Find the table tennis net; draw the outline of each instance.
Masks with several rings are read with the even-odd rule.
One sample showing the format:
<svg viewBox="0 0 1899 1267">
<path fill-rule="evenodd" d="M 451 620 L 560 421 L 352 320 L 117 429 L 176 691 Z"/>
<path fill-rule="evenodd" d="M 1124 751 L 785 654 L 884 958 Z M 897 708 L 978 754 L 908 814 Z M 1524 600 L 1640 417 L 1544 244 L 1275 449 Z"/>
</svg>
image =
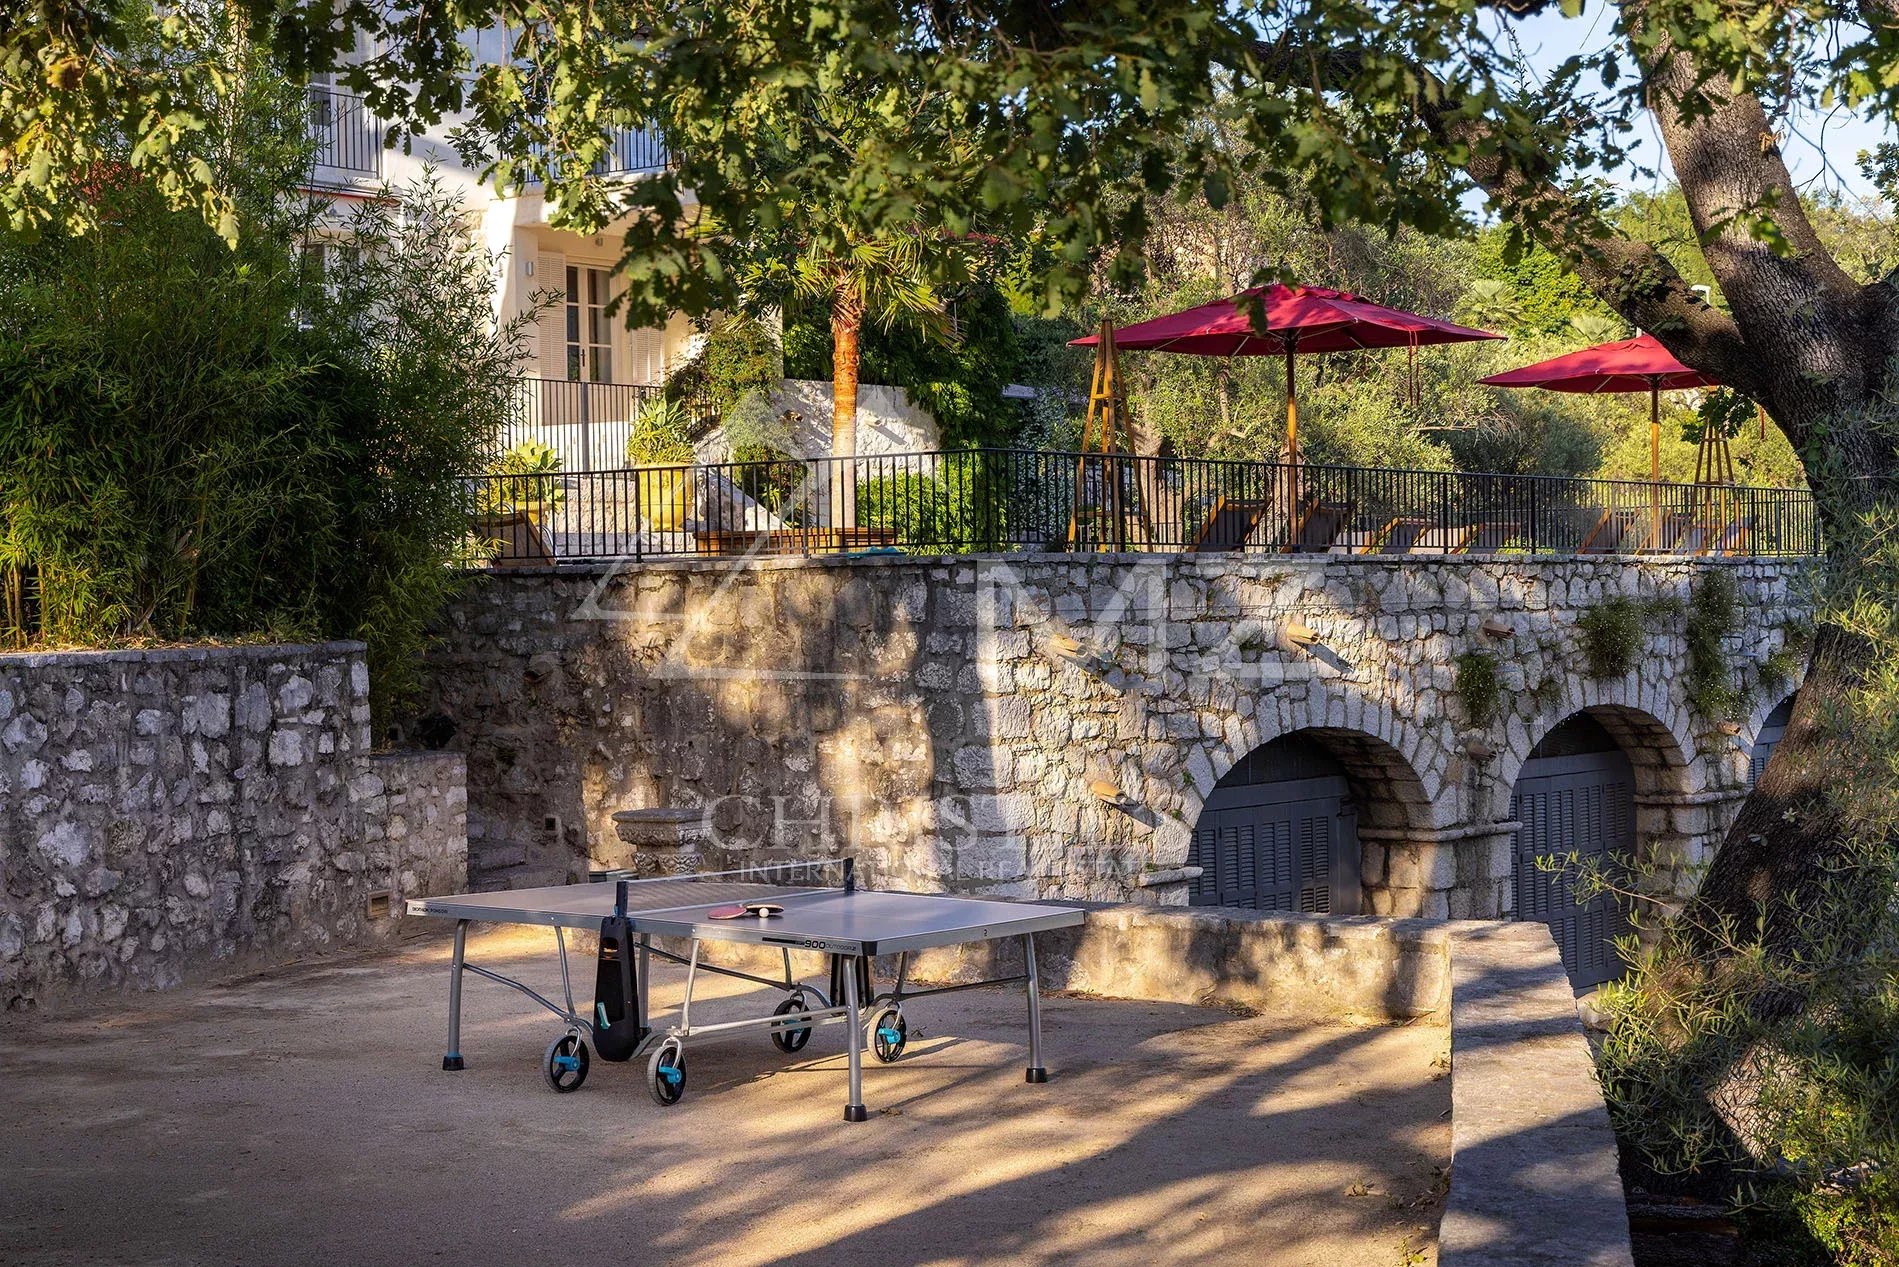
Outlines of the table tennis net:
<svg viewBox="0 0 1899 1267">
<path fill-rule="evenodd" d="M 648 912 L 701 905 L 782 900 L 843 887 L 846 867 L 841 859 L 763 862 L 732 870 L 641 878 L 628 871 L 596 872 L 593 879 L 609 881 L 626 880 L 628 912 Z"/>
</svg>

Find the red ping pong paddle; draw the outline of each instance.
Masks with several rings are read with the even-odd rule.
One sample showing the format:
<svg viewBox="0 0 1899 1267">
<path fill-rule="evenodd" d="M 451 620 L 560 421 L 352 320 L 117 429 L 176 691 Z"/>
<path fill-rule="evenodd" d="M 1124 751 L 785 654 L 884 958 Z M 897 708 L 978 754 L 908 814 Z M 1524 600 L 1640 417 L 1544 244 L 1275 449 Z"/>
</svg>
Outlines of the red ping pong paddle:
<svg viewBox="0 0 1899 1267">
<path fill-rule="evenodd" d="M 740 918 L 750 913 L 745 905 L 726 905 L 712 908 L 707 911 L 707 918 L 718 920 L 726 920 Z"/>
</svg>

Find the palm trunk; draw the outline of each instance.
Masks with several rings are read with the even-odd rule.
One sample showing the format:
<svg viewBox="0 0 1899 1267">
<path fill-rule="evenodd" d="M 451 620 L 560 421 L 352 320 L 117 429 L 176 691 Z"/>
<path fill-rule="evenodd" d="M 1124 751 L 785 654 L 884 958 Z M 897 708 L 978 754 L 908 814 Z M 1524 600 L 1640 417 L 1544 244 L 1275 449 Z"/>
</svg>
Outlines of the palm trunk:
<svg viewBox="0 0 1899 1267">
<path fill-rule="evenodd" d="M 856 496 L 855 463 L 847 460 L 855 456 L 860 358 L 860 338 L 863 316 L 862 294 L 853 283 L 838 291 L 832 310 L 834 410 L 832 423 L 833 491 L 833 525 L 852 528 L 856 522 Z"/>
</svg>

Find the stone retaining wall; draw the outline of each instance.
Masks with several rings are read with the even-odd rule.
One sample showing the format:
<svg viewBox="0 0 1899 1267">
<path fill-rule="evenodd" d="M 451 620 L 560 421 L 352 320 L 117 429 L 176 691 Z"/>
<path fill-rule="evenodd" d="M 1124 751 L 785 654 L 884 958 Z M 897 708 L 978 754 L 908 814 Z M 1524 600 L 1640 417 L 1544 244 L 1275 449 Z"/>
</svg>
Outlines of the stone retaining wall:
<svg viewBox="0 0 1899 1267">
<path fill-rule="evenodd" d="M 309 646 L 246 646 L 0 655 L 0 1006 L 19 1007 L 54 989 L 100 986 L 167 987 L 204 961 L 276 955 L 373 934 L 402 908 L 385 895 L 463 879 L 465 793 L 459 757 L 371 755 L 368 678 L 360 642 Z"/>
<path fill-rule="evenodd" d="M 1368 911 L 1441 919 L 1508 916 L 1514 907 L 1512 789 L 1532 749 L 1561 719 L 1586 708 L 1624 744 L 1635 768 L 1639 847 L 1684 884 L 1744 795 L 1748 750 L 1766 712 L 1798 683 L 1768 680 L 1762 667 L 1806 616 L 1806 561 L 1657 558 L 1353 557 L 1230 554 L 844 558 L 672 562 L 493 575 L 452 607 L 431 664 L 433 703 L 415 732 L 469 756 L 471 875 L 478 887 L 560 882 L 613 853 L 616 810 L 704 806 L 714 841 L 702 856 L 735 866 L 759 857 L 855 852 L 886 887 L 1181 904 L 1193 826 L 1213 784 L 1260 743 L 1300 730 L 1343 764 L 1354 786 Z M 1753 711 L 1733 734 L 1694 712 L 1685 695 L 1684 605 L 1698 580 L 1719 570 L 1738 582 L 1741 626 L 1725 649 Z M 1578 620 L 1620 595 L 1645 600 L 1651 614 L 1633 671 L 1609 680 L 1590 676 Z M 1463 654 L 1492 655 L 1502 690 L 1497 717 L 1476 725 L 1454 685 Z"/>
</svg>

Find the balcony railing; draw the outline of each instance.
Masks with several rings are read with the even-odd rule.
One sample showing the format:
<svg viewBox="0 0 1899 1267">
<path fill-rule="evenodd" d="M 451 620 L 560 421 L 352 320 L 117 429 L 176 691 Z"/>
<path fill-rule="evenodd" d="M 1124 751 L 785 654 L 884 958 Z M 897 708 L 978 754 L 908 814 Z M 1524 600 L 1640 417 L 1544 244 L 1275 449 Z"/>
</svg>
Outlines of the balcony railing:
<svg viewBox="0 0 1899 1267">
<path fill-rule="evenodd" d="M 549 446 L 559 455 L 563 472 L 591 473 L 624 468 L 635 421 L 642 409 L 662 405 L 667 395 L 660 385 L 601 382 L 543 378 L 523 378 L 518 387 L 515 411 L 497 438 L 497 453 L 528 439 Z M 687 438 L 696 440 L 718 422 L 716 416 L 705 401 L 680 401 Z"/>
<path fill-rule="evenodd" d="M 308 90 L 311 136 L 315 145 L 311 177 L 316 185 L 341 185 L 380 182 L 382 173 L 384 124 L 367 110 L 360 96 L 323 85 L 312 85 Z"/>
<path fill-rule="evenodd" d="M 660 133 L 654 129 L 616 128 L 611 136 L 608 152 L 595 161 L 591 169 L 593 174 L 601 176 L 652 174 L 662 171 L 671 165 L 670 151 Z M 534 145 L 531 151 L 538 155 L 546 153 L 546 146 Z"/>
<path fill-rule="evenodd" d="M 1798 489 L 1659 484 L 1597 479 L 1003 450 L 971 450 L 611 470 L 536 477 L 477 477 L 470 486 L 487 523 L 515 516 L 508 533 L 494 533 L 501 563 L 890 549 L 930 554 L 1029 551 L 1230 552 L 1380 556 L 1510 555 L 1793 556 L 1818 554 L 1821 540 L 1811 495 Z"/>
</svg>

